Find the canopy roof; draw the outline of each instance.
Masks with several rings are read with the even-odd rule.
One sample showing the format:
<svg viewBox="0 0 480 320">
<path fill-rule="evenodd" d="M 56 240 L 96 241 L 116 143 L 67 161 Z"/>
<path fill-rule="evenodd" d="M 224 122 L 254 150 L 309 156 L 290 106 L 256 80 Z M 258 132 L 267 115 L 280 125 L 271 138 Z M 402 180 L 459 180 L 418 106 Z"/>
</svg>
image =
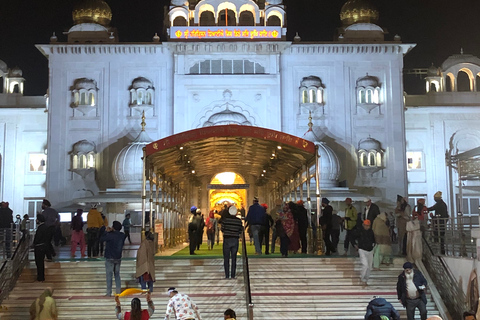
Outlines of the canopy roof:
<svg viewBox="0 0 480 320">
<path fill-rule="evenodd" d="M 258 127 L 234 125 L 226 125 L 201 128 L 179 133 L 151 143 L 146 146 L 147 167 L 153 167 L 156 173 L 164 174 L 175 182 L 198 181 L 202 176 L 212 179 L 214 175 L 221 172 L 230 171 L 246 177 L 252 175 L 259 178 L 255 183 L 260 186 L 273 181 L 283 182 L 289 179 L 297 172 L 302 171 L 302 166 L 314 164 L 316 148 L 314 143 L 286 133 Z"/>
</svg>

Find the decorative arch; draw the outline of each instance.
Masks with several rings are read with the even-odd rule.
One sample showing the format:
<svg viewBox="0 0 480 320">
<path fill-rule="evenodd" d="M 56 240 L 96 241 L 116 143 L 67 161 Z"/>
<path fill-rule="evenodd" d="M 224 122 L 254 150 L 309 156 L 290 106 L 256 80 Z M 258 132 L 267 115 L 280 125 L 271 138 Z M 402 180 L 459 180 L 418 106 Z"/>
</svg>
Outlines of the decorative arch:
<svg viewBox="0 0 480 320">
<path fill-rule="evenodd" d="M 450 72 L 446 74 L 445 79 L 445 91 L 450 92 L 452 92 L 456 90 L 455 85 L 455 76 Z"/>
<path fill-rule="evenodd" d="M 457 90 L 455 91 L 475 91 L 473 90 L 474 86 L 474 76 L 472 72 L 469 68 L 464 67 L 459 70 L 457 74 Z M 464 86 L 461 79 L 461 73 L 465 73 L 467 75 L 468 79 L 468 90 L 466 90 L 462 87 Z M 459 83 L 459 77 L 461 82 Z"/>
<path fill-rule="evenodd" d="M 241 6 L 239 10 L 239 18 L 243 12 L 249 12 L 253 15 L 254 21 L 254 25 L 260 23 L 260 12 L 258 6 L 250 4 L 245 4 Z"/>
<path fill-rule="evenodd" d="M 261 123 L 255 119 L 259 119 L 259 117 L 253 109 L 248 105 L 240 101 L 236 100 L 231 100 L 232 92 L 228 89 L 223 92 L 223 100 L 214 101 L 208 105 L 196 116 L 196 120 L 194 122 L 194 127 L 199 128 L 203 127 L 206 122 L 215 114 L 219 114 L 227 110 L 232 113 L 242 114 L 248 122 L 249 122 L 251 126 L 261 126 Z"/>
<path fill-rule="evenodd" d="M 227 10 L 227 14 L 231 12 L 233 12 L 235 21 L 235 25 L 238 24 L 239 15 L 236 8 L 235 4 L 234 4 L 230 2 L 223 2 L 218 5 L 216 12 L 216 22 L 218 26 L 220 15 L 226 10 Z"/>
<path fill-rule="evenodd" d="M 198 6 L 197 6 L 195 10 L 194 21 L 197 24 L 201 23 L 200 22 L 200 17 L 203 12 L 207 11 L 211 12 L 214 16 L 216 22 L 215 12 L 216 12 L 214 7 L 213 6 L 213 5 L 206 3 L 203 4 Z"/>
<path fill-rule="evenodd" d="M 265 23 L 267 26 L 267 23 L 270 17 L 275 16 L 279 18 L 280 20 L 280 26 L 284 27 L 284 19 L 285 11 L 278 7 L 273 7 L 275 8 L 270 8 L 265 11 L 265 17 L 266 15 Z"/>
<path fill-rule="evenodd" d="M 188 20 L 189 22 L 188 15 L 188 10 L 187 10 L 184 8 L 179 7 L 172 9 L 169 13 L 170 21 L 170 25 L 173 26 L 175 25 L 174 22 L 176 18 L 183 17 L 187 23 L 188 26 Z"/>
</svg>

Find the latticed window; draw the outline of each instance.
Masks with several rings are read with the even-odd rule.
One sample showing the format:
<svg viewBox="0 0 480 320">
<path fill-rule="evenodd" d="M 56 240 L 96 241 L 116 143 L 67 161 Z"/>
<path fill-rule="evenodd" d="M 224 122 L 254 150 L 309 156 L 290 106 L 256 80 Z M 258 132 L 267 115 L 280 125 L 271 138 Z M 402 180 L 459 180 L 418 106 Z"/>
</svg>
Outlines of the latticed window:
<svg viewBox="0 0 480 320">
<path fill-rule="evenodd" d="M 261 64 L 248 60 L 206 60 L 195 64 L 190 69 L 190 74 L 265 74 L 265 68 Z"/>
</svg>

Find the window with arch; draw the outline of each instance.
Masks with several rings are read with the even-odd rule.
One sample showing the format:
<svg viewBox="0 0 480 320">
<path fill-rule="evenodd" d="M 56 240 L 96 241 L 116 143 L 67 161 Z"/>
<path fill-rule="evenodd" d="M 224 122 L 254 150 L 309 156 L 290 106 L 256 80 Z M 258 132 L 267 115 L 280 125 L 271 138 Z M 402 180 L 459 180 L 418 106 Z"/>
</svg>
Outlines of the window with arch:
<svg viewBox="0 0 480 320">
<path fill-rule="evenodd" d="M 477 74 L 475 78 L 476 88 L 477 93 L 479 90 L 480 92 L 480 75 Z"/>
<path fill-rule="evenodd" d="M 224 9 L 219 12 L 218 22 L 218 26 L 236 26 L 236 16 L 234 11 L 227 9 L 225 10 L 227 11 L 226 13 Z"/>
<path fill-rule="evenodd" d="M 448 92 L 452 92 L 453 90 L 453 84 L 454 82 L 453 75 L 450 75 L 450 74 L 446 76 L 445 81 L 445 91 Z"/>
<path fill-rule="evenodd" d="M 357 103 L 359 106 L 366 105 L 380 105 L 380 86 L 378 77 L 371 76 L 367 74 L 365 77 L 360 78 L 356 81 Z"/>
<path fill-rule="evenodd" d="M 202 26 L 214 26 L 216 25 L 215 21 L 215 17 L 213 12 L 209 11 L 203 11 L 200 15 L 200 21 L 199 25 Z"/>
<path fill-rule="evenodd" d="M 187 19 L 186 21 L 185 17 L 181 16 L 177 16 L 173 21 L 173 26 L 187 26 Z"/>
<path fill-rule="evenodd" d="M 382 152 L 375 150 L 361 150 L 358 152 L 358 156 L 360 167 L 365 168 L 379 168 L 383 167 L 382 158 Z"/>
<path fill-rule="evenodd" d="M 281 26 L 281 20 L 278 16 L 274 15 L 272 15 L 268 18 L 267 22 L 267 26 Z"/>
<path fill-rule="evenodd" d="M 152 106 L 154 103 L 154 89 L 153 85 L 151 81 L 143 77 L 139 77 L 134 79 L 130 88 L 130 107 L 143 106 Z"/>
<path fill-rule="evenodd" d="M 369 137 L 362 140 L 359 143 L 357 154 L 359 166 L 360 169 L 375 169 L 375 171 L 384 168 L 383 159 L 384 151 L 381 147 L 381 145 L 379 141 Z"/>
<path fill-rule="evenodd" d="M 460 92 L 467 92 L 471 91 L 470 80 L 470 78 L 467 72 L 460 70 L 457 75 L 457 91 Z"/>
<path fill-rule="evenodd" d="M 325 103 L 324 92 L 324 87 L 322 82 L 320 78 L 315 76 L 310 76 L 302 79 L 299 90 L 300 90 L 300 101 L 302 105 L 309 105 L 313 104 L 317 105 L 319 104 L 323 105 Z"/>
<path fill-rule="evenodd" d="M 95 170 L 96 164 L 95 157 L 96 159 L 95 145 L 93 142 L 86 140 L 81 140 L 74 144 L 73 147 L 71 162 L 71 171 L 72 171 L 84 177 Z"/>
<path fill-rule="evenodd" d="M 240 13 L 239 20 L 239 26 L 253 26 L 255 25 L 254 16 L 252 12 L 248 11 L 244 11 Z"/>
<path fill-rule="evenodd" d="M 95 80 L 83 78 L 75 80 L 74 84 L 72 88 L 72 96 L 73 100 L 72 103 L 72 107 L 76 108 L 78 107 L 87 108 L 91 107 L 92 108 L 96 108 L 96 98 L 98 90 Z"/>
</svg>

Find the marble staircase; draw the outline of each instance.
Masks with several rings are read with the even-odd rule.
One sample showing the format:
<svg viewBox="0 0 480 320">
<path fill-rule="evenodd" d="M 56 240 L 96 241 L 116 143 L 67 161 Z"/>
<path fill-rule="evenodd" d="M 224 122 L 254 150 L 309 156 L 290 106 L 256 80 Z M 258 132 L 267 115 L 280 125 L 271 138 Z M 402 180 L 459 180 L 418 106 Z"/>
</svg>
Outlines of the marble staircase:
<svg viewBox="0 0 480 320">
<path fill-rule="evenodd" d="M 252 295 L 254 306 L 254 319 L 333 319 L 363 319 L 366 305 L 376 295 L 386 298 L 400 311 L 402 319 L 406 319 L 405 310 L 397 301 L 395 289 L 397 276 L 402 270 L 403 259 L 388 267 L 382 267 L 382 271 L 374 271 L 367 287 L 362 287 L 359 278 L 360 265 L 357 257 L 310 257 L 298 258 L 294 256 L 287 258 L 259 256 L 249 258 Z M 14 289 L 3 303 L 0 312 L 0 319 L 11 319 L 18 320 L 29 319 L 28 310 L 31 303 L 47 286 L 55 288 L 54 296 L 59 310 L 59 319 L 115 319 L 115 303 L 113 297 L 105 297 L 105 269 L 103 260 L 69 260 L 46 263 L 46 283 L 35 282 L 36 270 L 33 260 L 23 271 Z M 189 294 L 198 305 L 204 320 L 221 320 L 225 309 L 232 308 L 237 312 L 237 318 L 247 320 L 247 315 L 241 258 L 238 259 L 237 279 L 223 279 L 223 259 L 176 259 L 163 257 L 156 260 L 156 273 L 157 279 L 152 297 L 156 307 L 156 311 L 152 319 L 163 319 L 168 298 L 165 294 L 166 289 L 171 286 L 177 287 L 179 291 Z M 135 259 L 127 258 L 122 261 L 121 271 L 122 287 L 139 287 L 134 278 Z M 435 306 L 429 295 L 428 311 L 430 315 L 437 314 Z M 131 297 L 121 298 L 123 308 L 128 310 Z"/>
<path fill-rule="evenodd" d="M 0 312 L 0 319 L 25 320 L 29 319 L 29 306 L 43 291 L 47 286 L 55 289 L 54 296 L 59 311 L 59 319 L 115 319 L 115 302 L 113 297 L 105 297 L 105 269 L 103 260 L 96 261 L 78 260 L 74 261 L 50 262 L 46 263 L 46 281 L 42 283 L 36 282 L 36 270 L 34 260 L 30 262 L 21 275 L 14 289 L 3 303 Z M 237 279 L 223 279 L 223 259 L 156 259 L 156 280 L 152 297 L 156 310 L 151 319 L 164 319 L 168 298 L 165 291 L 173 285 L 181 292 L 189 294 L 199 307 L 203 319 L 223 319 L 223 312 L 228 308 L 236 309 L 239 319 L 246 319 L 245 297 L 243 279 L 243 274 L 239 273 Z M 139 287 L 134 278 L 135 268 L 135 260 L 130 258 L 122 261 L 121 270 L 122 288 L 133 287 Z M 125 311 L 129 310 L 131 297 L 120 298 Z M 141 297 L 143 306 L 146 301 Z M 239 260 L 241 269 L 241 258 Z"/>
<path fill-rule="evenodd" d="M 249 259 L 250 277 L 254 306 L 254 319 L 282 319 L 297 320 L 304 319 L 344 320 L 364 319 L 366 307 L 373 296 L 380 296 L 390 301 L 400 313 L 402 319 L 406 319 L 406 311 L 397 300 L 396 289 L 397 276 L 402 272 L 403 259 L 395 259 L 395 263 L 390 266 L 382 266 L 381 271 L 373 271 L 367 287 L 363 287 L 359 279 L 360 265 L 358 258 L 348 257 L 294 258 L 277 258 Z M 439 314 L 429 294 L 427 307 L 429 315 Z M 416 317 L 420 319 L 418 311 Z"/>
</svg>

